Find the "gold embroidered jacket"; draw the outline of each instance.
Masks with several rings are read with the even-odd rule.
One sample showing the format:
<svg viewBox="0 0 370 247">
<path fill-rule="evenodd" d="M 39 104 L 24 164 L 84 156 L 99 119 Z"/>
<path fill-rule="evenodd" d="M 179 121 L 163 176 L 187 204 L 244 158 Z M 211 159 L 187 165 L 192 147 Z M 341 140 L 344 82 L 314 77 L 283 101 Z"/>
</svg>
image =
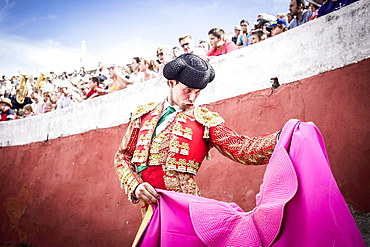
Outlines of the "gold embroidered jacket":
<svg viewBox="0 0 370 247">
<path fill-rule="evenodd" d="M 195 107 L 186 111 L 177 113 L 175 119 L 157 136 L 153 137 L 153 133 L 163 108 L 163 103 L 150 103 L 144 106 L 139 106 L 133 115 L 121 145 L 115 156 L 115 167 L 121 183 L 130 200 L 136 204 L 137 200 L 133 194 L 134 189 L 141 183 L 146 181 L 158 188 L 162 188 L 161 183 L 165 189 L 199 196 L 199 190 L 193 178 L 211 147 L 215 147 L 220 153 L 234 161 L 244 164 L 253 165 L 266 164 L 271 156 L 276 143 L 276 133 L 252 138 L 240 135 L 223 125 L 224 121 L 219 115 L 203 107 Z M 149 166 L 151 173 L 151 179 L 146 174 L 146 170 L 138 173 L 138 166 Z M 157 178 L 153 180 L 153 174 L 158 174 Z"/>
</svg>

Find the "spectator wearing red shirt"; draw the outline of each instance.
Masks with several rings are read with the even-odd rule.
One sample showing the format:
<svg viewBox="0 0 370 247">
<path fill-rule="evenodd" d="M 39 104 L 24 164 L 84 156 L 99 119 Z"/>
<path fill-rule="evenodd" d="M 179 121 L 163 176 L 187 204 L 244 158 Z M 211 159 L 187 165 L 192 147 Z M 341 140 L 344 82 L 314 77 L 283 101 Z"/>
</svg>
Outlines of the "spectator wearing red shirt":
<svg viewBox="0 0 370 247">
<path fill-rule="evenodd" d="M 212 48 L 207 52 L 207 56 L 209 56 L 209 57 L 222 55 L 239 49 L 238 48 L 233 42 L 225 40 L 225 33 L 223 29 L 217 28 L 212 28 L 208 33 L 208 34 Z"/>
<path fill-rule="evenodd" d="M 86 99 L 91 99 L 96 97 L 100 95 L 99 93 L 99 89 L 103 89 L 99 86 L 100 80 L 98 77 L 91 77 L 89 81 L 89 88 L 90 90 L 85 96 L 81 97 L 85 100 Z"/>
<path fill-rule="evenodd" d="M 0 110 L 2 111 L 1 116 L 0 122 L 1 121 L 8 121 L 16 119 L 16 117 L 15 112 L 11 109 L 12 105 L 11 100 L 8 98 L 2 98 L 0 102 Z"/>
</svg>

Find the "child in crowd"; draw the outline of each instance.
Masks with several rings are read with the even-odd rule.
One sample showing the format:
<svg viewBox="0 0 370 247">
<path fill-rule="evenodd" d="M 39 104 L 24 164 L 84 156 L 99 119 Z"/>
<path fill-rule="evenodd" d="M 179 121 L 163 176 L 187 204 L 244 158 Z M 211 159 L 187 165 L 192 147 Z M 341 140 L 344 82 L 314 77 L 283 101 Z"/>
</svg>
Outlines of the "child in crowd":
<svg viewBox="0 0 370 247">
<path fill-rule="evenodd" d="M 23 109 L 24 112 L 26 116 L 24 117 L 29 117 L 37 115 L 38 114 L 35 114 L 33 109 L 31 105 L 32 104 L 28 104 L 24 106 Z"/>
</svg>

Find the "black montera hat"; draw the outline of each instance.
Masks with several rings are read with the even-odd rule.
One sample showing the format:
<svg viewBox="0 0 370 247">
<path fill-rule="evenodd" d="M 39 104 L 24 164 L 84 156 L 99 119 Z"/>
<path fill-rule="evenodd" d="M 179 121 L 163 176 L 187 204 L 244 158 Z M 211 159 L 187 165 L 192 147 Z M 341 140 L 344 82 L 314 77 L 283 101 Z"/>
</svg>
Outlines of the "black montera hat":
<svg viewBox="0 0 370 247">
<path fill-rule="evenodd" d="M 166 79 L 171 80 L 176 80 L 182 83 L 190 88 L 199 89 L 203 89 L 213 80 L 215 76 L 215 72 L 211 65 L 198 56 L 194 55 L 195 54 L 186 53 L 173 60 L 166 64 L 163 70 L 163 74 Z"/>
</svg>

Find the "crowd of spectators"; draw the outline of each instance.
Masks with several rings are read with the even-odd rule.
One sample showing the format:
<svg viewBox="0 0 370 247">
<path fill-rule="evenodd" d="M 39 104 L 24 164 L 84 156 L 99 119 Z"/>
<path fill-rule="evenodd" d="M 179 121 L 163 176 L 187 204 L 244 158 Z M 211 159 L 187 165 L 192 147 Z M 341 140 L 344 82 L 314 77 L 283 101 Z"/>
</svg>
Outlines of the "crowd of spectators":
<svg viewBox="0 0 370 247">
<path fill-rule="evenodd" d="M 60 76 L 53 72 L 41 74 L 37 77 L 23 75 L 8 77 L 4 75 L 0 81 L 0 108 L 1 116 L 0 121 L 6 121 L 43 114 L 103 95 L 127 88 L 131 84 L 147 81 L 161 76 L 165 64 L 184 53 L 192 53 L 199 56 L 208 61 L 215 57 L 252 45 L 297 27 L 345 6 L 359 0 L 308 0 L 308 6 L 304 0 L 290 0 L 289 5 L 289 13 L 274 16 L 263 13 L 257 15 L 256 21 L 251 28 L 248 20 L 242 19 L 234 29 L 234 34 L 225 32 L 222 28 L 212 28 L 208 33 L 209 41 L 200 40 L 196 47 L 192 36 L 188 33 L 178 38 L 180 48 L 163 45 L 159 46 L 156 51 L 157 60 L 151 60 L 139 57 L 134 57 L 130 65 L 121 66 L 113 64 L 106 67 L 100 62 L 96 69 L 87 71 L 83 67 L 70 73 L 63 72 Z"/>
</svg>

